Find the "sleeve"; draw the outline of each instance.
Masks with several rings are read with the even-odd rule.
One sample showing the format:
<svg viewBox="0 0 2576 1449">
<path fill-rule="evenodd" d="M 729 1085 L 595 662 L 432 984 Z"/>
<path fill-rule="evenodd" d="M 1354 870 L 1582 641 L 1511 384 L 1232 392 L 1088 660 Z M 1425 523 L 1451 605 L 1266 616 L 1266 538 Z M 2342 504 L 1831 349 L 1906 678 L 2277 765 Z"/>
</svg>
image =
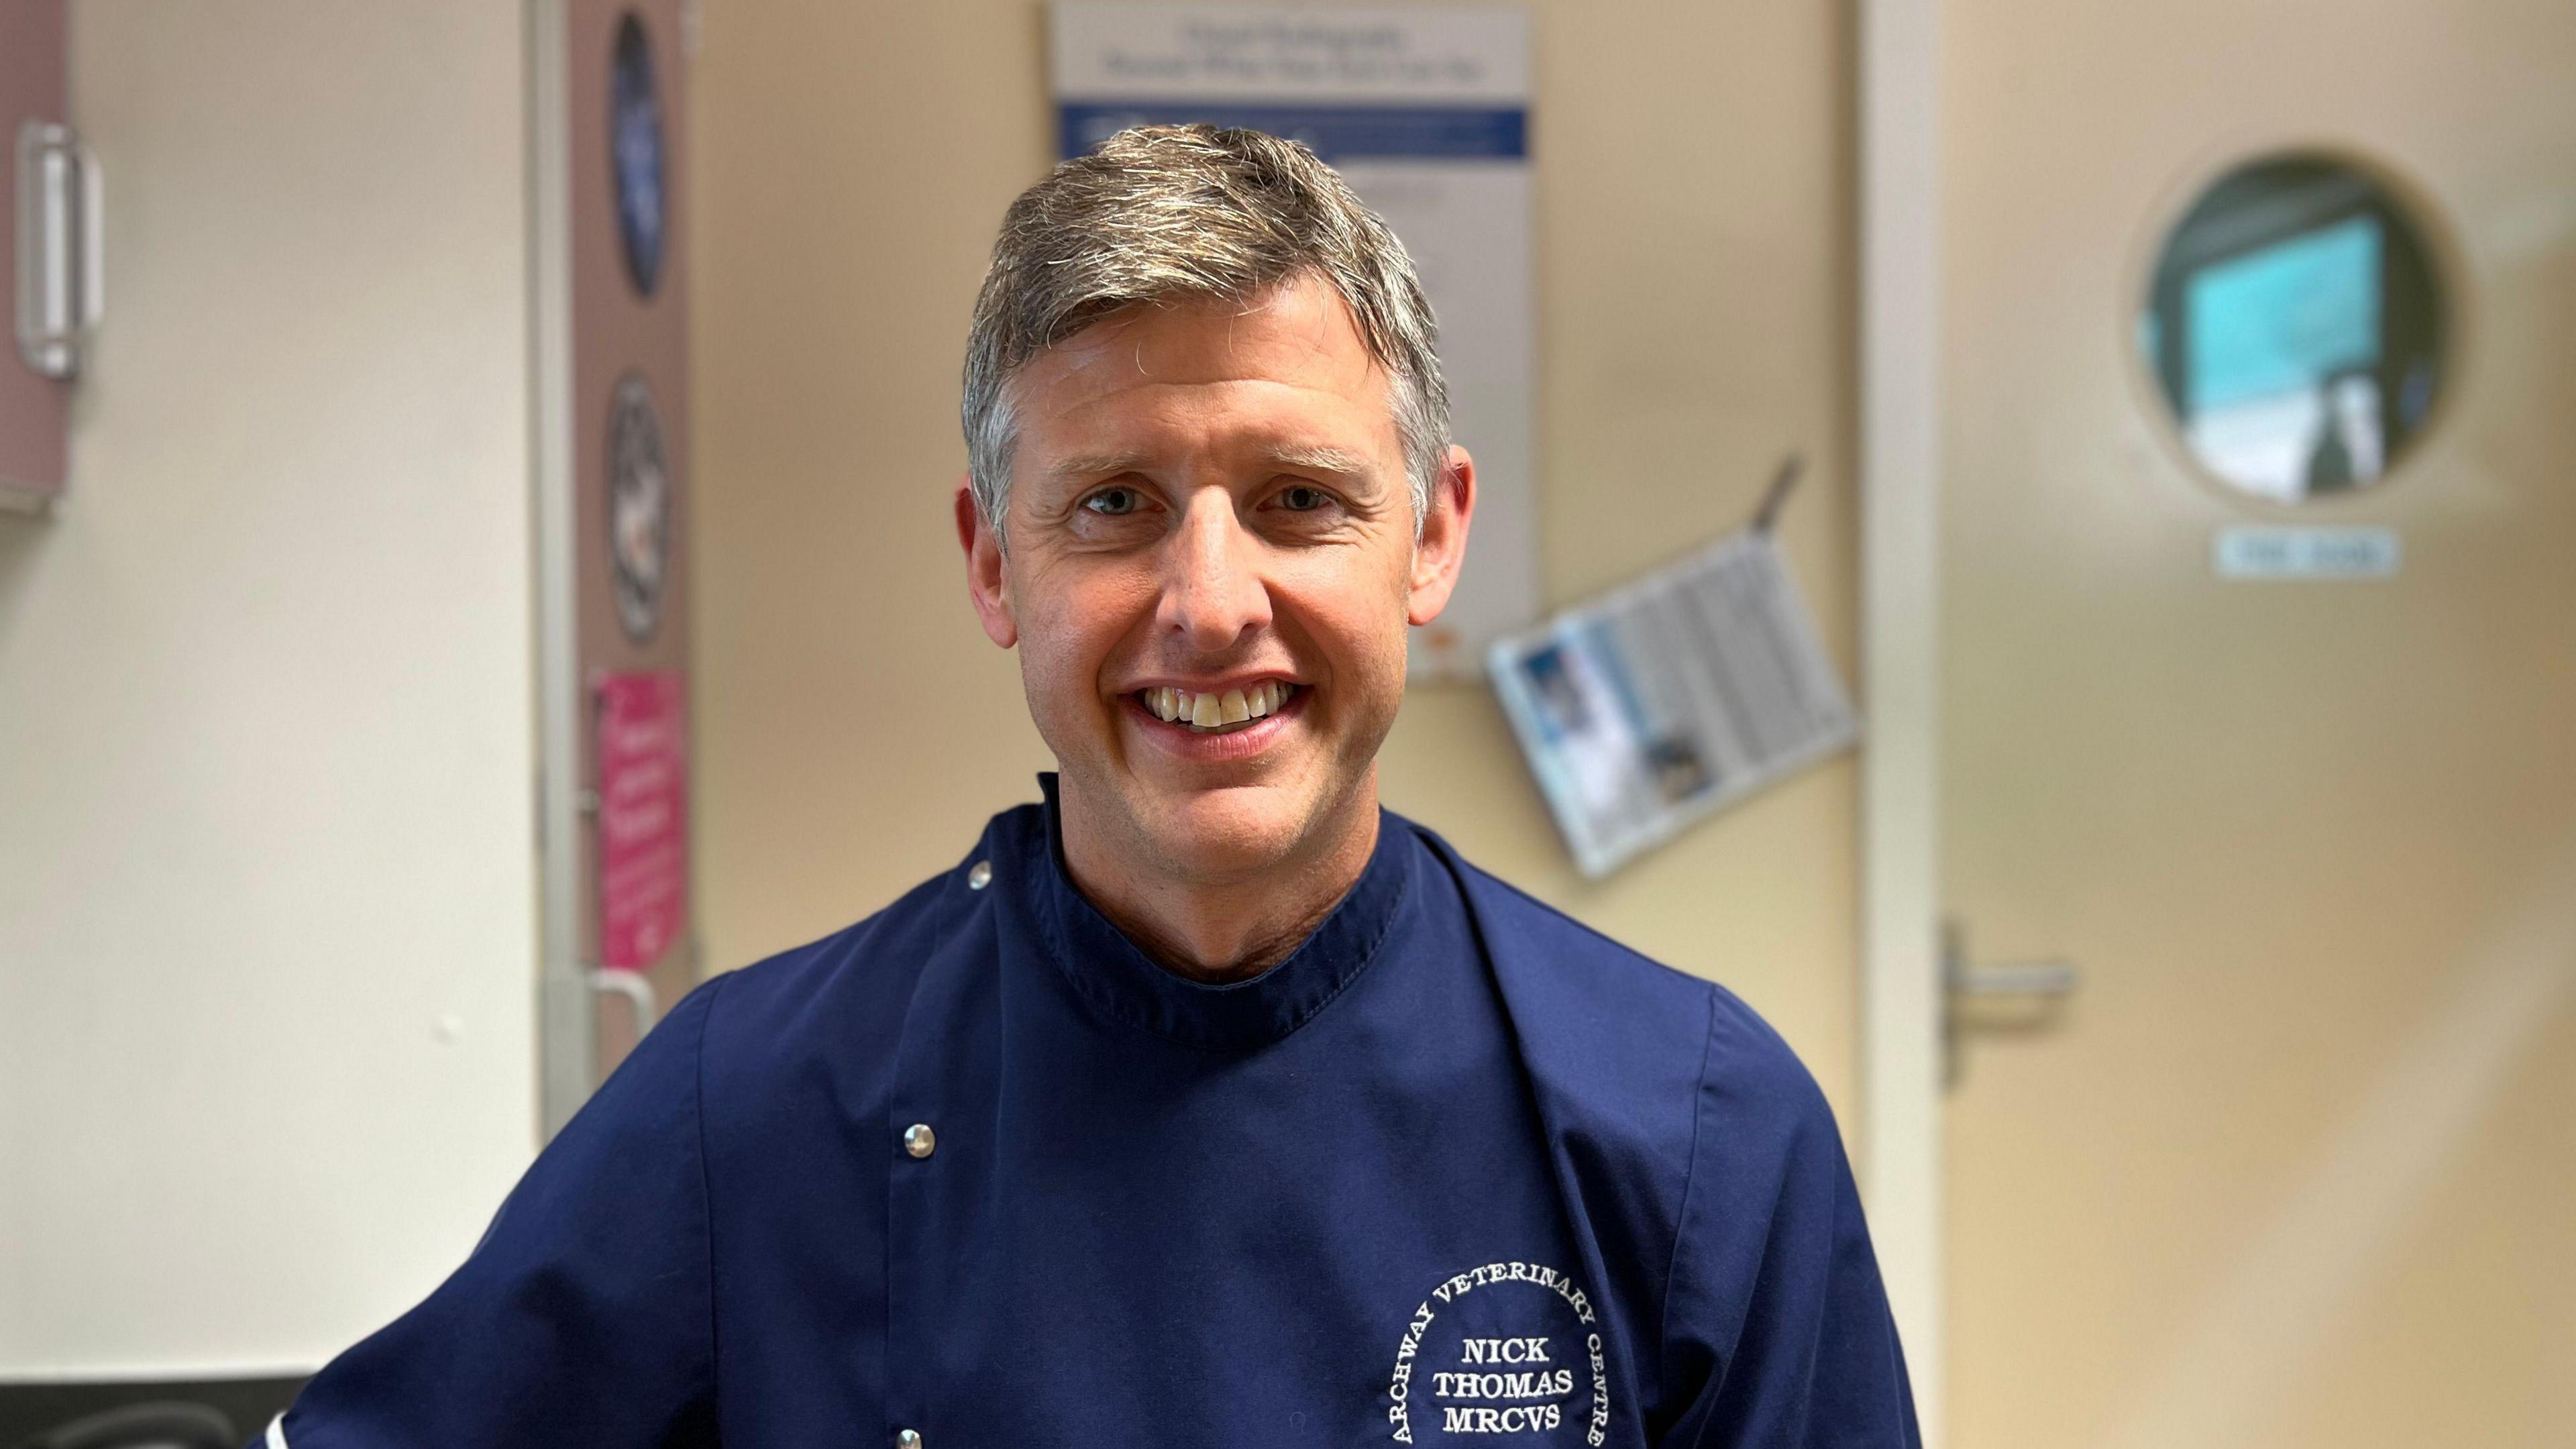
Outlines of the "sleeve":
<svg viewBox="0 0 2576 1449">
<path fill-rule="evenodd" d="M 1721 1019 L 1706 1082 L 1665 1312 L 1665 1383 L 1690 1386 L 1658 1444 L 1673 1449 L 1918 1449 L 1921 1443 L 1905 1363 L 1839 1132 L 1823 1096 L 1785 1046 L 1747 1013 L 1744 1022 Z"/>
<path fill-rule="evenodd" d="M 252 1449 L 387 1449 L 391 1446 L 472 1445 L 479 1449 L 624 1449 L 713 1444 L 713 1295 L 699 1087 L 699 1049 L 721 978 L 693 991 L 630 1055 L 529 1168 L 467 1260 L 420 1305 L 326 1365 Z"/>
</svg>

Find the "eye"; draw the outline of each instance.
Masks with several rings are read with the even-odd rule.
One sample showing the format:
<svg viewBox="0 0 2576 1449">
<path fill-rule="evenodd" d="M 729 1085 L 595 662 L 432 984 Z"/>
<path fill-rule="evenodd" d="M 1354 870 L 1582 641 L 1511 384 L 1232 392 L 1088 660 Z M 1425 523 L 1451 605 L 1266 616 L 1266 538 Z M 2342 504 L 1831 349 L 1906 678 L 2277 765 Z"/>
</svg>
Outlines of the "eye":
<svg viewBox="0 0 2576 1449">
<path fill-rule="evenodd" d="M 1333 500 L 1332 495 L 1325 490 L 1310 484 L 1292 484 L 1278 494 L 1278 501 L 1282 507 L 1291 511 L 1312 511 L 1329 506 Z"/>
<path fill-rule="evenodd" d="M 1142 493 L 1137 488 L 1121 485 L 1101 489 L 1085 498 L 1080 507 L 1098 515 L 1115 517 L 1131 514 L 1143 505 Z"/>
</svg>

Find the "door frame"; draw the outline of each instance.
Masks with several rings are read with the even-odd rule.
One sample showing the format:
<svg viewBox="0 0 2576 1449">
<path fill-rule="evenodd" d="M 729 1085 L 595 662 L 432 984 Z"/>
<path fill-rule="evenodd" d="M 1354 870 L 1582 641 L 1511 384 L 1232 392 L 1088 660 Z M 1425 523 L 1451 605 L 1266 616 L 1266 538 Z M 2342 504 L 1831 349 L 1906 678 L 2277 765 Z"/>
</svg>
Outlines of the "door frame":
<svg viewBox="0 0 2576 1449">
<path fill-rule="evenodd" d="M 1944 1323 L 1938 748 L 1940 414 L 1939 409 L 1940 0 L 1861 0 L 1858 32 L 1861 683 L 1869 731 L 1860 764 L 1860 1160 L 1872 1235 L 1910 1370 L 1925 1445 L 1944 1442 Z"/>
<path fill-rule="evenodd" d="M 530 457 L 534 554 L 538 771 L 536 787 L 540 922 L 537 1145 L 550 1141 L 589 1097 L 596 1079 L 596 1002 L 582 950 L 582 849 L 588 822 L 582 807 L 583 682 L 580 671 L 577 562 L 578 490 L 574 457 L 572 207 L 569 72 L 571 46 L 567 0 L 531 0 L 527 7 L 530 295 L 532 395 Z"/>
</svg>

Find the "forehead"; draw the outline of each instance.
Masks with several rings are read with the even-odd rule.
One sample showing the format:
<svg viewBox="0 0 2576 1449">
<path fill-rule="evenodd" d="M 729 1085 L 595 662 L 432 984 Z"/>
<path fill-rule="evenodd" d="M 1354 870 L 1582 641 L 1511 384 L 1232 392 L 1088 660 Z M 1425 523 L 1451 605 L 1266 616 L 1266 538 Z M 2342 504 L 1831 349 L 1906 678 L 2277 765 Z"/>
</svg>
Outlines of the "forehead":
<svg viewBox="0 0 2576 1449">
<path fill-rule="evenodd" d="M 1211 447 L 1230 443 L 1328 442 L 1391 457 L 1396 446 L 1387 373 L 1369 353 L 1339 295 L 1319 279 L 1301 276 L 1249 300 L 1198 298 L 1128 307 L 1033 357 L 1013 380 L 1022 447 L 1042 452 L 1163 446 Z"/>
</svg>

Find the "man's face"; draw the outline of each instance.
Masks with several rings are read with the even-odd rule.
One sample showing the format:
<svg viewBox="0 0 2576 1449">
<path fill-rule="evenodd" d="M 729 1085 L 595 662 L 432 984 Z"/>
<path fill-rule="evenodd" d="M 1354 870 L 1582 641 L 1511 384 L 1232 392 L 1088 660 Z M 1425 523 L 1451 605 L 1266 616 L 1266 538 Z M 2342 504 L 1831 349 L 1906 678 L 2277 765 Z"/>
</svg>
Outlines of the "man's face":
<svg viewBox="0 0 2576 1449">
<path fill-rule="evenodd" d="M 1302 277 L 1248 303 L 1197 301 L 1127 308 L 1032 359 L 1013 380 L 1018 432 L 1003 549 L 960 497 L 959 523 L 978 612 L 995 643 L 1018 646 L 1030 711 L 1061 766 L 1069 830 L 1078 818 L 1126 862 L 1178 883 L 1228 883 L 1326 849 L 1355 806 L 1374 807 L 1373 760 L 1404 692 L 1406 628 L 1437 616 L 1454 582 L 1473 496 L 1472 467 L 1459 449 L 1419 546 L 1386 372 L 1371 359 L 1338 295 L 1324 282 Z"/>
</svg>

